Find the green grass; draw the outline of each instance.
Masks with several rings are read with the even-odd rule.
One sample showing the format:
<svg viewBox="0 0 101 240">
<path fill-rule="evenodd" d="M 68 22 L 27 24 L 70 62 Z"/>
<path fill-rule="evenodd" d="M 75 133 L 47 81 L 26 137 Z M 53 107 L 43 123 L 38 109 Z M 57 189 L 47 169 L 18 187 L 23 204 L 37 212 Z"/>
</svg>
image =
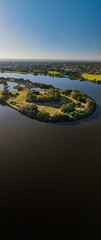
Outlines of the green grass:
<svg viewBox="0 0 101 240">
<path fill-rule="evenodd" d="M 9 70 L 11 71 L 7 70 L 8 71 L 4 70 L 2 71 L 1 69 L 0 72 L 13 73 L 18 73 L 27 74 L 25 73 L 30 74 L 35 74 L 36 73 L 41 75 L 45 74 L 39 70 L 25 71 L 27 72 L 15 70 Z M 55 75 L 59 75 L 57 74 L 62 75 L 60 72 L 55 71 L 48 71 L 48 74 Z"/>
<path fill-rule="evenodd" d="M 59 75 L 57 74 L 63 75 L 59 72 L 55 71 L 48 71 L 49 74 Z"/>
<path fill-rule="evenodd" d="M 12 92 L 13 93 L 13 97 L 11 97 L 7 100 L 7 104 L 8 102 L 9 104 L 17 109 L 22 106 L 26 103 L 27 91 L 21 91 L 17 92 L 17 93 L 20 94 L 16 96 L 16 93 L 16 92 Z M 16 104 L 17 105 L 15 105 L 11 103 L 12 101 Z"/>
<path fill-rule="evenodd" d="M 11 71 L 7 71 L 3 70 L 4 71 L 0 70 L 0 72 L 13 73 L 28 73 L 26 72 L 14 70 L 13 72 L 13 70 Z"/>
<path fill-rule="evenodd" d="M 40 107 L 37 109 L 41 110 L 45 110 L 44 111 L 49 113 L 50 115 L 51 116 L 55 114 L 56 113 L 60 112 L 61 111 L 57 108 L 47 106 L 43 106 L 41 109 Z"/>
<path fill-rule="evenodd" d="M 86 79 L 90 81 L 94 81 L 98 82 L 101 81 L 101 74 L 97 75 L 98 74 L 87 74 L 85 73 L 81 75 L 84 79 Z"/>
<path fill-rule="evenodd" d="M 12 70 L 9 71 L 8 69 L 7 71 L 5 70 L 2 71 L 1 69 L 0 72 L 12 73 L 16 73 L 29 74 L 30 73 L 31 74 L 38 73 L 38 70 L 28 71 L 24 71 Z M 39 71 L 39 73 L 40 73 L 40 72 Z"/>
</svg>

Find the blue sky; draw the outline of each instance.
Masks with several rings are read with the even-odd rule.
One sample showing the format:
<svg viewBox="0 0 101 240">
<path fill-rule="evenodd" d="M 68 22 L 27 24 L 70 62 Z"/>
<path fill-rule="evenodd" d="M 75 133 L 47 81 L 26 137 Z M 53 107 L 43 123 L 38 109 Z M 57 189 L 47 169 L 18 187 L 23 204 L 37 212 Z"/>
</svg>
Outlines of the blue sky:
<svg viewBox="0 0 101 240">
<path fill-rule="evenodd" d="M 79 59 L 84 60 L 101 60 L 101 0 L 0 0 L 0 58 L 35 59 L 58 59 L 77 60 Z"/>
</svg>

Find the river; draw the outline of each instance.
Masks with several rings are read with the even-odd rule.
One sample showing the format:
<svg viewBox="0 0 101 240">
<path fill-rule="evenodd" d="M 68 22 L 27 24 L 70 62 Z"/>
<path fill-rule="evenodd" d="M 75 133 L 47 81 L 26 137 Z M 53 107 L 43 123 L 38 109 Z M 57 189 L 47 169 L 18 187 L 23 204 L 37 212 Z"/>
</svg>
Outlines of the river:
<svg viewBox="0 0 101 240">
<path fill-rule="evenodd" d="M 0 76 L 29 79 L 33 81 L 51 84 L 62 89 L 68 88 L 73 89 L 77 89 L 87 93 L 89 96 L 93 97 L 97 105 L 96 111 L 91 116 L 73 123 L 61 124 L 44 123 L 30 119 L 15 110 L 5 106 L 0 106 L 0 186 L 1 192 L 0 203 L 2 222 L 2 229 L 16 230 L 29 231 L 34 231 L 44 233 L 48 236 L 51 234 L 55 236 L 68 236 L 68 231 L 75 232 L 75 236 L 82 237 L 81 239 L 91 239 L 86 237 L 92 230 L 96 233 L 101 226 L 101 145 L 101 85 L 91 83 L 86 81 L 82 82 L 78 80 L 70 80 L 66 78 L 52 78 L 48 76 L 36 76 L 29 74 L 0 73 Z"/>
</svg>

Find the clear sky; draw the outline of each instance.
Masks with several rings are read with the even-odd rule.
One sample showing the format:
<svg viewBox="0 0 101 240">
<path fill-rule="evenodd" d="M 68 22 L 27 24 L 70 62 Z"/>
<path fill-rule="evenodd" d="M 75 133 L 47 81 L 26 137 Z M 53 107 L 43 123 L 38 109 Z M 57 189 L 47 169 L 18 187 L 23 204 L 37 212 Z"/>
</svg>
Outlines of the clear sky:
<svg viewBox="0 0 101 240">
<path fill-rule="evenodd" d="M 0 0 L 0 58 L 37 59 L 51 59 L 84 60 L 101 60 L 101 0 Z"/>
</svg>

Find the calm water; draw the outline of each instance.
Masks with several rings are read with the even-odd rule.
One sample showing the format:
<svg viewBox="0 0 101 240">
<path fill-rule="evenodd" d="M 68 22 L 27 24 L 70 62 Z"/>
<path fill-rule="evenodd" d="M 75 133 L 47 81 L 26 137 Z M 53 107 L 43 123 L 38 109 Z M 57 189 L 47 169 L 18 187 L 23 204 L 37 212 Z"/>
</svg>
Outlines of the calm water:
<svg viewBox="0 0 101 240">
<path fill-rule="evenodd" d="M 48 77 L 19 74 L 12 74 L 13 77 L 24 77 L 33 81 L 50 83 L 57 87 L 63 88 L 68 88 L 81 90 L 94 98 L 97 104 L 97 109 L 93 115 L 83 120 L 78 121 L 74 123 L 69 123 L 64 125 L 58 124 L 52 124 L 42 123 L 35 120 L 32 120 L 16 111 L 5 106 L 0 106 L 0 192 L 0 210 L 2 221 L 2 228 L 17 231 L 28 231 L 39 234 L 46 234 L 47 237 L 51 235 L 57 236 L 68 237 L 68 232 L 74 233 L 76 238 L 80 237 L 82 239 L 92 239 L 91 236 L 98 233 L 101 226 L 101 145 L 101 85 L 99 85 L 87 82 L 73 81 L 68 79 L 52 78 Z M 2 76 L 12 76 L 6 73 Z"/>
</svg>

